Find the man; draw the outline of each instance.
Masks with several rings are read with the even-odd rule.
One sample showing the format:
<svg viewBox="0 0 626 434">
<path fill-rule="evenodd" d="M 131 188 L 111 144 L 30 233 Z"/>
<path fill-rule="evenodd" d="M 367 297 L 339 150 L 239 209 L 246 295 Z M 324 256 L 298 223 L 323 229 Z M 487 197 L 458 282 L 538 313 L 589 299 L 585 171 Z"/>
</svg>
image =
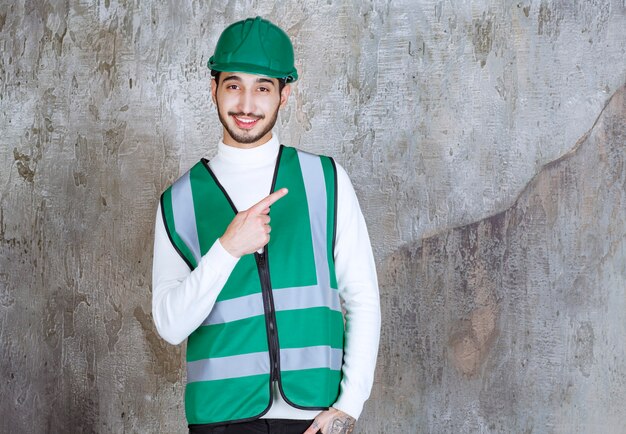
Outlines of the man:
<svg viewBox="0 0 626 434">
<path fill-rule="evenodd" d="M 380 321 L 377 280 L 367 230 L 352 186 L 345 171 L 331 159 L 280 145 L 272 130 L 280 108 L 287 104 L 292 84 L 298 77 L 290 39 L 279 27 L 259 17 L 231 24 L 221 35 L 208 65 L 212 73 L 211 92 L 224 131 L 215 159 L 200 161 L 163 193 L 156 216 L 153 274 L 153 316 L 158 332 L 166 341 L 177 345 L 187 338 L 187 380 L 185 406 L 190 433 L 350 433 L 370 392 L 378 345 Z"/>
</svg>

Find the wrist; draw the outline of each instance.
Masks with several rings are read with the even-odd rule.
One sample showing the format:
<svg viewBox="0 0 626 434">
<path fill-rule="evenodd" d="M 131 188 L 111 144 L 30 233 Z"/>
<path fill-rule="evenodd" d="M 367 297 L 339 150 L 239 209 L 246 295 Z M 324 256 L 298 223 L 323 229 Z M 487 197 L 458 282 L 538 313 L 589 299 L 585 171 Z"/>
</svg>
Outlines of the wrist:
<svg viewBox="0 0 626 434">
<path fill-rule="evenodd" d="M 221 236 L 218 240 L 225 251 L 233 257 L 239 259 L 242 255 L 231 245 L 229 237 Z"/>
<path fill-rule="evenodd" d="M 332 409 L 343 413 L 356 421 L 360 417 L 361 410 L 356 408 L 356 406 L 351 406 L 347 405 L 345 398 L 341 403 L 340 400 L 335 402 L 331 408 Z M 362 409 L 362 405 L 360 408 Z"/>
</svg>

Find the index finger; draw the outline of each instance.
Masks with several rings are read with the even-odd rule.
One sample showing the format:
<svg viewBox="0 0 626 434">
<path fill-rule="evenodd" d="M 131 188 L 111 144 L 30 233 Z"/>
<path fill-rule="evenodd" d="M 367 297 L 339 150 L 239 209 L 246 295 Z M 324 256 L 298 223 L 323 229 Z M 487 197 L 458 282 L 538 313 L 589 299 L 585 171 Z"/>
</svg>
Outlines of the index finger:
<svg viewBox="0 0 626 434">
<path fill-rule="evenodd" d="M 250 210 L 254 212 L 260 213 L 264 210 L 270 207 L 270 206 L 281 198 L 285 196 L 288 192 L 287 188 L 281 188 L 281 189 L 272 193 L 251 207 Z"/>
</svg>

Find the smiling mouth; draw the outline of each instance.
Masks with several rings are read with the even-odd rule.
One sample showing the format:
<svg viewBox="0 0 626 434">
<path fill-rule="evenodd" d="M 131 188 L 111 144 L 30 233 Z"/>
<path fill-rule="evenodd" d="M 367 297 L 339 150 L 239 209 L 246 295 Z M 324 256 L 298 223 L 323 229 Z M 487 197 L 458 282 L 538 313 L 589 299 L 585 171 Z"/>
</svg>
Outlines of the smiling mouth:
<svg viewBox="0 0 626 434">
<path fill-rule="evenodd" d="M 259 120 L 263 119 L 265 116 L 260 116 L 248 115 L 241 113 L 229 113 L 230 117 L 231 115 L 239 128 L 248 130 L 253 128 Z"/>
</svg>

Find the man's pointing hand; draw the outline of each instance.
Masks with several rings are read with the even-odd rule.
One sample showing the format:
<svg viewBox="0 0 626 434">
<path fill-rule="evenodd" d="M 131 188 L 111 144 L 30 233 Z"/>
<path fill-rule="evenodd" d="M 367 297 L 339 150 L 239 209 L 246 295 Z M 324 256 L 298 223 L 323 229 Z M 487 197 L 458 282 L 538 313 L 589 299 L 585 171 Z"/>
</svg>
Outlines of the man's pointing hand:
<svg viewBox="0 0 626 434">
<path fill-rule="evenodd" d="M 281 189 L 269 195 L 248 209 L 238 213 L 229 225 L 220 239 L 222 246 L 233 256 L 238 257 L 255 252 L 263 247 L 268 243 L 270 238 L 269 234 L 271 229 L 269 225 L 270 219 L 269 215 L 270 206 L 288 193 L 286 187 Z"/>
</svg>

